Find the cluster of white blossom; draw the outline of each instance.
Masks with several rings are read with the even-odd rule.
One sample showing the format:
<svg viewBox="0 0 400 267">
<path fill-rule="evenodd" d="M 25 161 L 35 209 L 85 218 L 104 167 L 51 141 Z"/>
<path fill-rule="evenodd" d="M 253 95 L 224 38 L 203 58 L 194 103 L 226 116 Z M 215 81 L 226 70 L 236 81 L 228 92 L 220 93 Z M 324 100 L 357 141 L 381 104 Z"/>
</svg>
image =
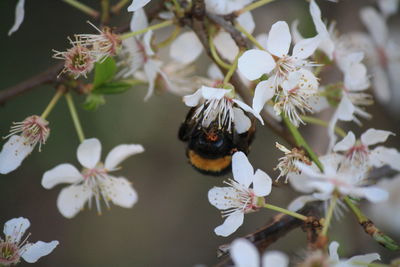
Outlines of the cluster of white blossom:
<svg viewBox="0 0 400 267">
<path fill-rule="evenodd" d="M 192 5 L 191 1 L 174 1 L 160 17 L 168 25 L 176 24 L 179 29 L 170 41 L 169 54 L 171 61 L 163 62 L 154 38 L 156 26 L 151 25 L 143 8 L 151 0 L 133 0 L 127 11 L 133 12 L 130 24 L 131 33 L 117 34 L 106 28 L 101 30 L 92 24 L 99 34 L 78 34 L 69 40 L 72 47 L 63 52 L 55 51 L 54 57 L 65 61 L 61 75 L 71 75 L 74 80 L 85 76 L 111 56 L 116 62 L 115 80 L 134 79 L 149 85 L 144 100 L 149 99 L 159 87 L 182 97 L 184 104 L 192 110 L 190 119 L 199 130 L 215 124 L 219 130 L 240 135 L 249 132 L 255 116 L 263 126 L 266 120 L 262 113 L 266 111 L 273 119 L 282 120 L 296 131 L 306 123 L 308 114 L 330 109 L 332 115 L 326 126 L 330 144 L 325 155 L 313 156 L 303 145 L 289 149 L 277 143 L 277 147 L 285 154 L 278 161 L 279 176 L 274 180 L 284 177 L 301 196 L 292 201 L 287 210 L 280 210 L 301 219 L 303 215 L 295 213 L 310 201 L 323 201 L 326 207 L 333 207 L 335 213 L 342 214 L 343 199 L 350 198 L 353 203 L 364 198 L 373 203 L 384 202 L 393 197 L 393 191 L 371 183 L 369 177 L 372 169 L 387 166 L 400 173 L 400 152 L 396 149 L 377 145 L 385 142 L 394 132 L 369 128 L 358 139 L 352 131 L 343 134 L 338 142 L 336 134 L 339 121 L 352 122 L 361 126 L 363 120 L 372 116 L 364 109 L 373 103 L 373 96 L 367 92 L 371 85 L 378 102 L 389 103 L 395 87 L 400 85 L 400 45 L 393 40 L 386 23 L 388 18 L 397 12 L 398 0 L 378 0 L 380 10 L 370 7 L 361 8 L 360 17 L 369 33 L 353 33 L 340 35 L 335 31 L 333 22 L 329 27 L 324 23 L 320 9 L 315 0 L 309 0 L 309 14 L 313 22 L 316 34 L 304 39 L 298 30 L 298 20 L 291 25 L 284 21 L 278 21 L 272 24 L 268 33 L 253 38 L 255 23 L 250 10 L 244 9 L 252 4 L 253 0 L 205 0 L 206 12 L 216 15 L 232 15 L 232 25 L 253 43 L 254 48 L 245 50 L 236 43 L 229 31 L 222 27 L 210 27 L 208 40 L 202 40 L 191 29 L 178 34 L 181 27 L 173 17 L 180 17 L 179 2 Z M 139 196 L 125 177 L 114 177 L 110 173 L 119 170 L 120 163 L 128 157 L 143 152 L 144 148 L 138 144 L 122 144 L 111 150 L 105 160 L 101 161 L 101 143 L 97 138 L 82 139 L 76 154 L 82 170 L 66 162 L 44 172 L 41 185 L 48 190 L 62 183 L 71 184 L 60 192 L 57 201 L 58 210 L 65 218 L 72 218 L 88 204 L 89 208 L 94 204 L 100 214 L 102 201 L 108 208 L 111 203 L 126 208 L 132 208 Z M 214 230 L 217 235 L 226 237 L 232 234 L 243 224 L 245 215 L 266 208 L 275 208 L 264 198 L 272 193 L 272 178 L 259 168 L 255 171 L 244 152 L 233 148 L 230 152 L 233 178 L 225 181 L 226 186 L 211 188 L 208 193 L 208 201 L 223 213 L 224 222 Z M 6 174 L 15 170 L 37 145 L 44 145 L 50 133 L 49 123 L 44 115 L 32 115 L 13 126 L 0 154 L 0 174 Z M 8 221 L 4 228 L 5 239 L 0 239 L 0 265 L 8 266 L 19 262 L 21 257 L 28 262 L 33 262 L 48 254 L 58 245 L 58 241 L 30 243 L 20 239 L 29 225 L 28 219 L 19 218 Z M 255 247 L 246 239 L 237 239 L 231 244 L 230 253 L 235 266 L 289 266 L 289 258 L 281 252 L 271 250 L 260 257 Z M 308 253 L 299 266 L 353 266 L 366 265 L 381 258 L 375 253 L 357 256 L 344 260 L 339 259 L 337 251 L 339 244 L 335 241 L 330 243 L 328 250 L 316 250 Z M 207 78 L 194 74 L 193 66 L 204 50 L 203 42 L 208 42 L 215 62 L 210 65 Z M 244 101 L 231 80 L 233 73 L 252 92 L 252 101 Z M 336 82 L 324 83 L 319 75 L 327 67 L 337 69 L 342 78 Z M 22 23 L 24 14 L 24 0 L 19 0 L 16 11 L 16 21 L 9 34 L 15 32 Z M 376 213 L 389 214 L 384 209 L 398 209 L 398 204 L 384 204 Z"/>
</svg>

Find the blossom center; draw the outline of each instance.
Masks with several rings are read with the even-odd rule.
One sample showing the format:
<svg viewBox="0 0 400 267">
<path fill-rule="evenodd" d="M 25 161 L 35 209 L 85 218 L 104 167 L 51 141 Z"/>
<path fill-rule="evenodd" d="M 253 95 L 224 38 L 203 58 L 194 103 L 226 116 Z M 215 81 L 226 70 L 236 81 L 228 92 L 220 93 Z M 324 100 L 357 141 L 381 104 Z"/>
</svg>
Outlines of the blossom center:
<svg viewBox="0 0 400 267">
<path fill-rule="evenodd" d="M 5 241 L 0 241 L 0 265 L 5 265 L 5 266 L 18 263 L 20 257 L 19 253 L 19 249 L 17 245 L 13 243 Z"/>
</svg>

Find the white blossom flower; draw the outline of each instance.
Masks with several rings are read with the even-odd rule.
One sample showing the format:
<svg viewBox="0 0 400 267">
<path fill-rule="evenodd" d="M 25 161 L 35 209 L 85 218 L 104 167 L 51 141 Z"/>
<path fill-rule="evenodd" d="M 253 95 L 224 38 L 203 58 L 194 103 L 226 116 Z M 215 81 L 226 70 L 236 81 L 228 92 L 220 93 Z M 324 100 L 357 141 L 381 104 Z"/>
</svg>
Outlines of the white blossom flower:
<svg viewBox="0 0 400 267">
<path fill-rule="evenodd" d="M 259 209 L 259 197 L 263 197 L 270 194 L 272 187 L 272 180 L 266 173 L 258 169 L 254 174 L 254 169 L 243 152 L 236 152 L 232 158 L 232 171 L 234 180 L 231 179 L 224 182 L 230 187 L 215 187 L 209 190 L 208 195 L 209 202 L 214 206 L 222 211 L 222 216 L 226 218 L 223 224 L 215 228 L 215 233 L 220 236 L 228 236 L 234 232 L 243 224 L 244 214 L 255 211 Z M 253 188 L 249 188 L 251 184 L 253 184 Z"/>
<path fill-rule="evenodd" d="M 202 126 L 206 128 L 213 122 L 217 120 L 219 126 L 224 128 L 231 133 L 232 129 L 233 125 L 238 134 L 246 132 L 251 126 L 251 121 L 243 111 L 251 113 L 263 123 L 263 121 L 259 114 L 255 113 L 253 109 L 240 100 L 234 98 L 233 93 L 231 89 L 214 88 L 212 87 L 203 86 L 194 93 L 183 97 L 183 100 L 188 107 L 197 107 L 192 118 L 198 121 L 201 121 Z"/>
<path fill-rule="evenodd" d="M 367 265 L 372 262 L 376 260 L 380 260 L 380 257 L 378 253 L 372 253 L 361 255 L 354 256 L 348 259 L 340 259 L 337 250 L 339 246 L 339 242 L 334 241 L 330 243 L 329 248 L 329 259 L 330 267 L 357 267 L 361 265 Z"/>
<path fill-rule="evenodd" d="M 98 34 L 76 34 L 75 36 L 76 40 L 71 43 L 75 46 L 79 45 L 88 48 L 90 52 L 94 57 L 96 62 L 100 62 L 104 61 L 107 57 L 116 55 L 119 48 L 121 44 L 121 40 L 119 35 L 113 33 L 110 28 L 106 27 L 102 30 L 101 30 L 91 23 L 87 22 L 100 33 Z"/>
<path fill-rule="evenodd" d="M 24 19 L 25 12 L 24 8 L 25 4 L 25 0 L 19 0 L 16 6 L 15 15 L 15 20 L 14 24 L 8 33 L 9 36 L 18 30 Z"/>
<path fill-rule="evenodd" d="M 22 162 L 32 151 L 37 144 L 39 144 L 39 152 L 41 149 L 41 145 L 45 143 L 50 133 L 50 129 L 48 126 L 49 122 L 37 115 L 33 115 L 26 118 L 24 121 L 15 123 L 11 128 L 9 135 L 4 138 L 10 138 L 4 145 L 0 154 L 0 174 L 6 174 L 14 170 L 20 166 Z"/>
<path fill-rule="evenodd" d="M 156 80 L 159 74 L 161 75 L 165 81 L 169 82 L 168 78 L 162 70 L 161 71 L 162 62 L 156 58 L 155 53 L 151 46 L 151 41 L 153 33 L 152 31 L 147 31 L 144 35 L 136 36 L 126 39 L 122 41 L 122 50 L 119 54 L 119 60 L 118 64 L 122 69 L 117 73 L 117 77 L 122 78 L 126 78 L 132 76 L 145 81 L 149 84 L 147 93 L 144 99 L 146 101 L 151 97 L 154 92 Z M 146 28 L 148 25 L 147 17 L 143 9 L 139 9 L 132 15 L 131 26 L 131 31 L 134 32 Z M 142 73 L 138 70 L 143 70 L 143 73 Z"/>
<path fill-rule="evenodd" d="M 368 169 L 370 167 L 380 167 L 387 164 L 392 168 L 400 172 L 400 152 L 393 148 L 387 148 L 383 146 L 379 146 L 372 149 L 369 148 L 370 146 L 385 142 L 389 136 L 395 134 L 389 131 L 379 130 L 371 128 L 362 134 L 360 140 L 356 140 L 354 133 L 350 131 L 344 138 L 333 147 L 333 151 L 338 152 L 343 152 L 347 162 L 351 167 Z"/>
<path fill-rule="evenodd" d="M 324 173 L 320 172 L 315 164 L 310 166 L 301 162 L 296 162 L 296 166 L 300 169 L 302 173 L 298 175 L 292 173 L 289 177 L 290 182 L 294 189 L 300 192 L 307 193 L 314 193 L 311 195 L 302 196 L 292 202 L 289 206 L 289 210 L 299 210 L 306 202 L 317 200 L 323 200 L 323 201 L 331 199 L 333 195 L 338 194 L 342 196 L 349 196 L 359 198 L 365 198 L 374 203 L 385 201 L 388 197 L 388 192 L 375 186 L 367 186 L 366 175 L 365 170 L 350 168 L 346 165 L 342 164 L 344 160 L 344 156 L 337 154 L 329 154 L 319 158 L 324 168 Z"/>
<path fill-rule="evenodd" d="M 338 242 L 334 241 L 329 244 L 329 255 L 323 251 L 319 250 L 310 251 L 304 260 L 296 266 L 301 267 L 323 266 L 330 267 L 355 267 L 363 265 L 366 266 L 370 263 L 376 260 L 380 260 L 379 254 L 375 253 L 371 253 L 362 255 L 354 256 L 349 259 L 340 259 L 338 255 L 337 250 L 339 246 Z"/>
<path fill-rule="evenodd" d="M 96 63 L 96 59 L 91 53 L 90 49 L 80 44 L 78 40 L 74 41 L 68 37 L 70 44 L 73 46 L 65 51 L 61 51 L 53 50 L 54 54 L 52 58 L 64 60 L 64 69 L 60 72 L 59 76 L 64 73 L 69 73 L 73 75 L 75 79 L 79 78 L 81 76 L 87 78 L 87 74 L 92 71 L 95 61 Z"/>
<path fill-rule="evenodd" d="M 243 73 L 244 76 L 250 80 L 254 80 L 259 78 L 264 74 L 270 74 L 276 86 L 286 79 L 289 73 L 298 70 L 307 66 L 313 66 L 306 59 L 313 54 L 319 44 L 319 36 L 303 40 L 294 46 L 292 55 L 288 55 L 289 50 L 292 38 L 287 23 L 283 21 L 279 21 L 272 25 L 271 29 L 268 35 L 267 44 L 267 51 L 252 49 L 248 50 L 239 58 L 238 65 L 239 71 Z"/>
<path fill-rule="evenodd" d="M 92 198 L 94 197 L 99 215 L 101 212 L 100 202 L 102 198 L 109 209 L 109 200 L 116 205 L 127 208 L 131 208 L 137 201 L 137 194 L 127 179 L 123 177 L 114 177 L 108 173 L 118 170 L 118 165 L 128 157 L 144 151 L 143 146 L 134 144 L 128 145 L 120 145 L 111 150 L 107 156 L 104 164 L 100 161 L 101 151 L 101 145 L 98 139 L 93 138 L 84 140 L 79 146 L 77 152 L 78 161 L 82 164 L 83 169 L 80 173 L 73 165 L 67 163 L 61 164 L 44 173 L 42 180 L 42 186 L 48 190 L 59 184 L 64 183 L 72 184 L 61 191 L 58 197 L 57 204 L 60 213 L 67 218 L 72 218 L 82 209 L 88 200 L 90 209 L 92 202 Z"/>
<path fill-rule="evenodd" d="M 22 240 L 25 232 L 30 225 L 30 223 L 28 219 L 21 217 L 19 218 L 15 218 L 10 220 L 5 223 L 3 232 L 5 236 L 4 241 L 0 236 L 0 266 L 7 266 L 14 265 L 20 262 L 20 258 L 23 258 L 26 262 L 30 263 L 34 263 L 42 257 L 49 254 L 58 246 L 59 242 L 57 241 L 52 241 L 47 243 L 42 241 L 39 241 L 35 243 L 31 243 L 27 242 L 30 234 Z"/>
<path fill-rule="evenodd" d="M 131 4 L 132 5 L 129 5 L 127 9 L 129 13 L 130 12 L 135 12 L 142 8 L 150 2 L 152 0 L 133 0 Z"/>
<path fill-rule="evenodd" d="M 371 96 L 363 91 L 367 89 L 370 85 L 366 66 L 361 62 L 364 57 L 364 52 L 355 52 L 348 54 L 342 58 L 338 64 L 339 68 L 344 72 L 344 82 L 342 92 L 342 97 L 336 110 L 329 123 L 328 132 L 330 139 L 329 149 L 331 149 L 336 141 L 334 129 L 336 125 L 337 121 L 353 121 L 360 125 L 362 124 L 356 116 L 357 115 L 366 118 L 370 118 L 372 116 L 360 107 L 371 105 L 373 102 Z"/>
<path fill-rule="evenodd" d="M 205 0 L 206 8 L 208 12 L 217 14 L 221 15 L 225 15 L 241 9 L 252 2 L 254 0 Z"/>
<path fill-rule="evenodd" d="M 294 173 L 299 175 L 300 171 L 296 166 L 296 162 L 301 161 L 311 166 L 311 162 L 306 155 L 304 151 L 296 148 L 294 148 L 291 150 L 288 149 L 284 146 L 276 142 L 276 147 L 283 152 L 286 155 L 278 159 L 279 162 L 277 166 L 274 170 L 278 169 L 280 172 L 279 176 L 276 179 L 278 182 L 280 177 L 286 177 L 285 182 L 286 184 L 288 179 L 288 174 Z"/>
<path fill-rule="evenodd" d="M 400 233 L 400 214 L 398 211 L 400 204 L 400 197 L 398 193 L 400 190 L 400 176 L 398 173 L 395 177 L 383 179 L 380 179 L 377 184 L 380 187 L 388 191 L 390 196 L 388 200 L 384 202 L 378 203 L 372 203 L 368 205 L 366 211 L 368 216 L 374 219 L 374 223 L 385 230 L 395 233 Z"/>
<path fill-rule="evenodd" d="M 288 257 L 283 253 L 279 251 L 269 251 L 265 253 L 260 257 L 259 253 L 256 247 L 248 240 L 243 238 L 239 238 L 234 240 L 231 245 L 230 250 L 230 254 L 235 267 L 287 267 L 289 263 Z"/>
<path fill-rule="evenodd" d="M 390 32 L 386 23 L 386 18 L 372 7 L 363 7 L 360 12 L 360 16 L 362 21 L 370 33 L 370 36 L 357 35 L 358 38 L 352 41 L 359 42 L 362 44 L 367 42 L 370 45 L 363 45 L 367 56 L 373 79 L 373 87 L 375 95 L 380 102 L 385 103 L 391 102 L 391 97 L 394 93 L 394 89 L 397 88 L 400 83 L 398 79 L 397 79 L 400 68 L 400 45 L 393 40 L 393 34 Z"/>
</svg>

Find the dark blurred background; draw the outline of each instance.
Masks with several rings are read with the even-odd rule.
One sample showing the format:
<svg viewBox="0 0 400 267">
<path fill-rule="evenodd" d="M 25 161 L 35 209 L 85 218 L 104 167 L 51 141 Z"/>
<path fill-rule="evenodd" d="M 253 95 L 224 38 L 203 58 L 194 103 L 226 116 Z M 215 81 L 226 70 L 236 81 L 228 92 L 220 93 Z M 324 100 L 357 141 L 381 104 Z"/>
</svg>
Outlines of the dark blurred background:
<svg viewBox="0 0 400 267">
<path fill-rule="evenodd" d="M 184 144 L 177 139 L 177 130 L 188 109 L 184 105 L 179 97 L 167 93 L 154 95 L 146 104 L 143 100 L 146 92 L 146 87 L 136 87 L 124 94 L 106 97 L 107 103 L 94 112 L 84 110 L 80 107 L 84 99 L 80 96 L 75 96 L 86 137 L 98 137 L 103 145 L 103 158 L 115 146 L 122 143 L 140 143 L 146 148 L 145 153 L 134 156 L 125 161 L 122 170 L 116 174 L 126 176 L 132 182 L 139 195 L 139 201 L 131 210 L 114 206 L 99 217 L 95 210 L 85 210 L 72 219 L 65 219 L 56 209 L 56 200 L 62 186 L 47 191 L 40 184 L 43 173 L 61 163 L 68 162 L 77 166 L 76 149 L 79 143 L 64 99 L 62 99 L 48 118 L 51 129 L 51 135 L 41 153 L 35 150 L 16 171 L 0 177 L 0 225 L 12 218 L 23 216 L 31 221 L 30 242 L 59 240 L 60 244 L 53 253 L 29 266 L 108 266 L 192 266 L 200 263 L 210 265 L 216 264 L 216 247 L 253 231 L 267 222 L 274 212 L 265 210 L 246 215 L 244 225 L 229 238 L 217 237 L 212 230 L 222 222 L 219 211 L 208 203 L 207 192 L 212 186 L 221 186 L 223 179 L 200 175 L 188 165 L 184 151 Z M 51 57 L 53 49 L 62 50 L 68 47 L 66 37 L 78 33 L 90 33 L 95 31 L 86 23 L 88 17 L 61 1 L 47 0 L 25 2 L 26 17 L 19 30 L 10 37 L 6 35 L 14 20 L 16 0 L 1 0 L 0 4 L 1 90 L 20 82 L 56 63 Z M 334 223 L 331 238 L 340 242 L 343 256 L 373 252 L 381 253 L 385 262 L 395 257 L 397 253 L 385 251 L 364 233 L 351 213 L 346 213 L 345 218 Z M 253 12 L 257 22 L 256 34 L 268 31 L 273 22 L 280 19 L 290 22 L 299 18 L 302 33 L 309 36 L 315 33 L 308 11 L 308 2 L 281 0 L 272 3 Z M 6 136 L 12 122 L 22 120 L 29 115 L 41 113 L 54 93 L 54 87 L 41 86 L 21 96 L 17 97 L 0 107 L 0 135 Z M 336 20 L 339 31 L 344 32 L 364 30 L 358 16 L 360 6 L 375 3 L 367 0 L 344 0 L 337 4 L 326 1 L 318 1 L 324 17 Z M 273 179 L 278 174 L 272 170 L 281 155 L 274 146 L 277 139 L 268 129 L 259 125 L 256 139 L 249 157 L 254 167 L 267 171 Z M 399 116 L 388 115 L 387 109 L 378 104 L 368 109 L 374 116 L 373 120 L 366 121 L 363 129 L 351 128 L 361 133 L 368 127 L 390 130 L 399 134 Z M 272 246 L 289 254 L 296 263 L 304 253 L 306 241 L 302 230 L 295 230 Z M 297 194 L 292 192 L 291 187 L 281 183 L 268 199 L 271 203 L 285 207 Z M 309 126 L 306 130 L 307 135 L 320 154 L 324 153 L 326 144 L 326 129 Z M 124 25 L 131 17 L 125 10 L 120 16 L 112 19 L 112 26 Z M 399 30 L 399 18 L 398 14 L 389 20 L 395 30 Z M 391 137 L 387 145 L 399 148 L 399 137 Z M 92 7 L 99 7 L 99 1 L 84 1 Z M 205 66 L 208 61 L 203 54 L 198 64 Z M 400 242 L 400 232 L 390 233 Z"/>
</svg>

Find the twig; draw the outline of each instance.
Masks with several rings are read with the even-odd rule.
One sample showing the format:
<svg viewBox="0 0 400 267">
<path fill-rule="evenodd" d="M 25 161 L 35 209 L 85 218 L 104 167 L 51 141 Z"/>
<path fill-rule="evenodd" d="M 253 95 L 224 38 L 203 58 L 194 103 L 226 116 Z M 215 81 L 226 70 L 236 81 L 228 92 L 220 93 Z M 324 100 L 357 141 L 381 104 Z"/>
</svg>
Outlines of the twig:
<svg viewBox="0 0 400 267">
<path fill-rule="evenodd" d="M 0 105 L 4 104 L 10 99 L 14 97 L 22 94 L 40 85 L 46 84 L 53 83 L 57 82 L 57 76 L 63 68 L 63 62 L 49 68 L 43 72 L 36 75 L 26 80 L 6 89 L 0 91 Z"/>
<path fill-rule="evenodd" d="M 0 90 L 0 105 L 4 104 L 8 101 L 17 96 L 25 93 L 41 85 L 60 82 L 57 78 L 57 76 L 63 68 L 63 63 L 61 62 L 34 76 L 13 86 Z M 157 5 L 153 5 L 150 9 L 146 7 L 146 12 L 150 21 L 157 17 L 160 12 L 164 9 L 164 4 L 165 0 L 161 0 L 163 1 L 159 1 Z M 114 32 L 119 33 L 126 31 L 129 27 L 128 23 L 127 25 L 120 27 Z"/>
</svg>

